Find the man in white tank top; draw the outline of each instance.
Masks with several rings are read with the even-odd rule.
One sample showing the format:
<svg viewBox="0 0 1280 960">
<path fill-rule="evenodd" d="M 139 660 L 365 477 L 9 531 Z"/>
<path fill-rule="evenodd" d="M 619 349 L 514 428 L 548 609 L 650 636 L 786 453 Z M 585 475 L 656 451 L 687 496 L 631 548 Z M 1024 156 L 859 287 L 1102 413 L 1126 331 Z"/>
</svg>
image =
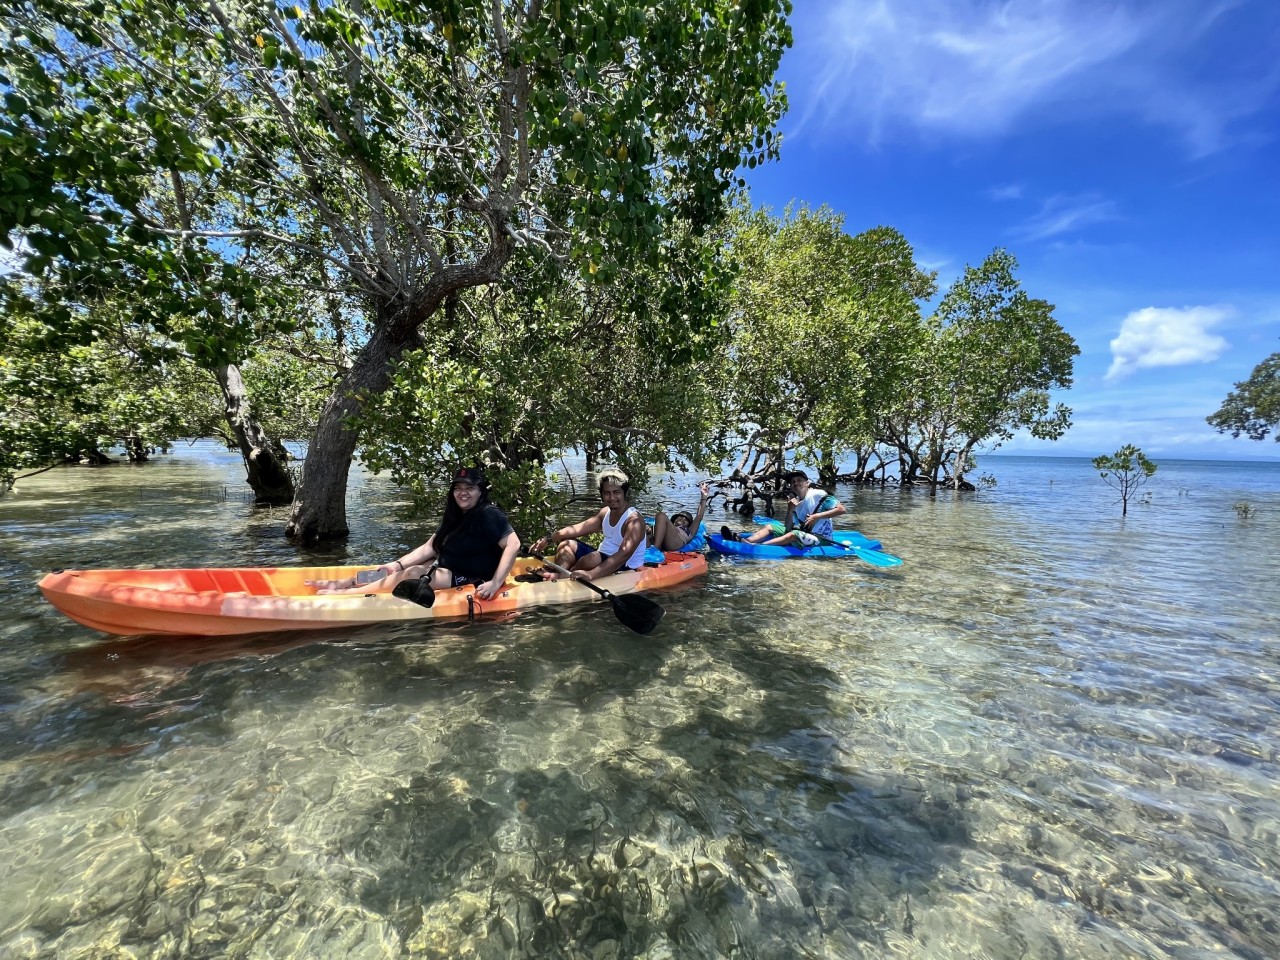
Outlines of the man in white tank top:
<svg viewBox="0 0 1280 960">
<path fill-rule="evenodd" d="M 533 552 L 540 555 L 549 543 L 557 544 L 555 562 L 572 571 L 575 577 L 586 580 L 601 579 L 624 568 L 635 569 L 643 566 L 647 540 L 647 531 L 642 515 L 629 502 L 629 480 L 621 471 L 607 470 L 599 475 L 599 491 L 604 507 L 595 515 L 579 523 L 558 529 L 549 537 L 544 537 L 532 545 Z M 598 548 L 582 542 L 580 538 L 595 532 L 603 533 L 604 538 Z"/>
</svg>

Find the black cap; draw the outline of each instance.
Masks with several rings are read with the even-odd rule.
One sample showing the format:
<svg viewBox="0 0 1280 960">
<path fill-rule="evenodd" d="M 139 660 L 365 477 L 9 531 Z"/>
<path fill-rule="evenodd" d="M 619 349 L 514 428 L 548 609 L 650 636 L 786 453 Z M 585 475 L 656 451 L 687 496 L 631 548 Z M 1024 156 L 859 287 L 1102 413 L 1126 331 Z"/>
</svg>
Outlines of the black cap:
<svg viewBox="0 0 1280 960">
<path fill-rule="evenodd" d="M 807 474 L 807 473 L 801 470 L 794 470 L 785 475 L 785 479 L 789 481 L 796 478 L 800 478 L 807 481 L 810 479 Z"/>
<path fill-rule="evenodd" d="M 454 475 L 451 482 L 451 487 L 458 483 L 468 483 L 483 488 L 487 486 L 487 482 L 481 469 L 477 467 L 462 467 Z"/>
</svg>

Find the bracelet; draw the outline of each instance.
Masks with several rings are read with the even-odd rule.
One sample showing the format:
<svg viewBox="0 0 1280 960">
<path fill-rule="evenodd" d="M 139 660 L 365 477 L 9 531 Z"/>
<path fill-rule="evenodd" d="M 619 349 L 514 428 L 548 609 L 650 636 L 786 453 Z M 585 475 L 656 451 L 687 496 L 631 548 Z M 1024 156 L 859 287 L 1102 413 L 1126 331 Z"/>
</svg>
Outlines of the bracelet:
<svg viewBox="0 0 1280 960">
<path fill-rule="evenodd" d="M 403 562 L 399 559 L 392 561 L 398 565 L 399 565 L 400 571 L 398 572 L 402 572 L 405 568 Z"/>
</svg>

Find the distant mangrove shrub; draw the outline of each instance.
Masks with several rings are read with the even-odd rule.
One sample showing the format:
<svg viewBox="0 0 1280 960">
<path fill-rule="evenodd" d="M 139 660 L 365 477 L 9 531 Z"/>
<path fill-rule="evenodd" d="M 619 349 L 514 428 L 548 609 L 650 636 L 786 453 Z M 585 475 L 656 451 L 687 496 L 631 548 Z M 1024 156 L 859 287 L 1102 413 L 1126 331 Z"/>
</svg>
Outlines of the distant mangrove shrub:
<svg viewBox="0 0 1280 960">
<path fill-rule="evenodd" d="M 1136 492 L 1157 470 L 1157 465 L 1149 460 L 1136 445 L 1128 444 L 1110 455 L 1105 455 L 1094 458 L 1091 463 L 1099 471 L 1102 481 L 1119 492 L 1122 509 L 1122 517 L 1127 515 L 1127 508 L 1130 500 Z"/>
</svg>

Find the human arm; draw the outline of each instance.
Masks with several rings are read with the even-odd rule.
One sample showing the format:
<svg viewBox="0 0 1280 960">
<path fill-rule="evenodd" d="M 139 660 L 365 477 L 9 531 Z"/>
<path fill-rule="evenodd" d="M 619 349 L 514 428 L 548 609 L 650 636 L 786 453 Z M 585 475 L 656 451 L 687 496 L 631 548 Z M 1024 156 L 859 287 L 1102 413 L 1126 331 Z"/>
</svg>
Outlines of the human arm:
<svg viewBox="0 0 1280 960">
<path fill-rule="evenodd" d="M 704 519 L 706 510 L 711 498 L 708 488 L 708 483 L 705 481 L 699 484 L 700 497 L 698 509 L 690 526 L 690 537 L 696 536 L 700 526 Z"/>
<path fill-rule="evenodd" d="M 607 576 L 617 571 L 643 542 L 646 536 L 646 526 L 641 516 L 637 512 L 623 524 L 621 547 L 612 555 L 595 567 L 587 571 L 574 571 L 574 576 L 581 579 L 594 580 Z"/>
<path fill-rule="evenodd" d="M 800 525 L 795 523 L 793 518 L 797 507 L 802 501 L 792 496 L 788 501 L 787 513 L 784 519 L 784 530 L 789 531 Z"/>
<path fill-rule="evenodd" d="M 540 538 L 531 545 L 531 553 L 540 554 L 550 544 L 557 544 L 570 539 L 577 539 L 590 533 L 602 531 L 603 518 L 607 512 L 607 507 L 595 515 L 576 524 L 557 529 L 550 535 Z"/>
<path fill-rule="evenodd" d="M 834 496 L 828 495 L 818 504 L 822 509 L 816 511 L 809 515 L 800 525 L 803 530 L 810 531 L 820 521 L 842 515 L 847 512 L 846 507 Z"/>
<path fill-rule="evenodd" d="M 505 580 L 512 568 L 521 546 L 520 538 L 512 531 L 499 541 L 498 546 L 503 550 L 494 576 L 488 581 L 478 586 L 475 591 L 476 595 L 482 599 L 491 599 L 496 593 L 500 591 Z"/>
<path fill-rule="evenodd" d="M 438 552 L 435 547 L 435 538 L 434 534 L 426 542 L 386 565 L 384 567 L 392 573 L 399 573 L 411 567 L 425 565 L 438 557 Z"/>
</svg>

